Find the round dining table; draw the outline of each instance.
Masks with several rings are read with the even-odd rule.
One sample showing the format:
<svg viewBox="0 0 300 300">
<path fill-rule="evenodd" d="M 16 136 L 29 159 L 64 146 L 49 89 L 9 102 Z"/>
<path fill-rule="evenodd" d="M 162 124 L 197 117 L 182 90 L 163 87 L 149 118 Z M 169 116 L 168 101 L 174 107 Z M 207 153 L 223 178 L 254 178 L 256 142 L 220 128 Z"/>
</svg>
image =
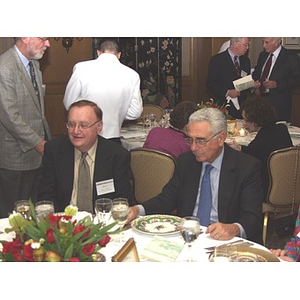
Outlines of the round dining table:
<svg viewBox="0 0 300 300">
<path fill-rule="evenodd" d="M 104 247 L 100 251 L 105 257 L 106 262 L 112 262 L 112 257 L 118 253 L 129 239 L 133 239 L 135 244 L 138 255 L 138 261 L 143 262 L 151 262 L 155 261 L 168 262 L 185 262 L 188 257 L 188 246 L 184 241 L 178 229 L 168 233 L 168 232 L 161 234 L 141 231 L 138 227 L 134 225 L 123 231 L 122 236 L 123 241 L 119 243 L 119 236 L 116 234 L 111 234 L 111 241 Z M 191 257 L 192 256 L 194 260 L 200 263 L 205 263 L 209 262 L 209 257 L 212 247 L 219 246 L 221 245 L 238 241 L 248 243 L 245 245 L 251 249 L 257 249 L 262 250 L 264 254 L 271 257 L 271 261 L 276 261 L 267 248 L 259 244 L 236 237 L 226 241 L 216 240 L 209 235 L 205 233 L 206 227 L 201 227 L 201 233 L 192 245 Z M 166 251 L 166 255 L 167 259 L 158 260 L 154 259 L 150 256 L 144 256 L 145 251 L 155 239 L 159 239 L 161 246 L 167 249 L 161 249 Z M 10 227 L 8 218 L 0 219 L 0 241 L 12 241 L 15 235 L 13 232 L 9 233 L 5 233 L 5 229 Z M 178 253 L 174 256 L 174 252 L 171 259 L 168 258 L 168 248 L 172 247 L 176 245 Z M 78 219 L 85 217 L 89 213 L 79 212 Z M 177 217 L 165 215 L 161 216 L 172 219 Z M 165 246 L 167 242 L 169 245 Z M 117 229 L 116 227 L 111 230 Z M 157 215 L 158 218 L 161 215 Z M 132 224 L 135 224 L 133 220 Z"/>
<path fill-rule="evenodd" d="M 142 147 L 146 139 L 148 131 L 144 129 L 142 125 L 133 125 L 129 126 L 121 128 L 121 142 L 123 147 L 129 151 L 132 149 Z M 242 136 L 238 133 L 233 136 L 227 136 L 227 142 L 231 142 L 233 138 L 237 144 L 247 146 L 254 139 L 257 133 L 253 132 L 254 133 L 246 134 Z M 300 127 L 288 125 L 288 129 L 294 146 L 300 146 Z"/>
</svg>

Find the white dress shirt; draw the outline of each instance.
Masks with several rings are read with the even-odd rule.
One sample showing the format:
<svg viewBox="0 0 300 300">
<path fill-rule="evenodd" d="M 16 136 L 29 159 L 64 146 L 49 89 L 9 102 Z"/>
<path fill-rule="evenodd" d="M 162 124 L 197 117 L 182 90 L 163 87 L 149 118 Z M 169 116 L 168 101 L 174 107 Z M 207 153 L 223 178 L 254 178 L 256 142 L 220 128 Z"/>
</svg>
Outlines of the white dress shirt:
<svg viewBox="0 0 300 300">
<path fill-rule="evenodd" d="M 93 101 L 100 107 L 103 112 L 103 128 L 101 135 L 106 138 L 115 138 L 120 136 L 120 129 L 124 120 L 133 120 L 139 118 L 143 109 L 143 104 L 140 91 L 140 79 L 139 74 L 132 69 L 120 63 L 116 55 L 108 53 L 102 53 L 97 59 L 78 63 L 74 66 L 73 73 L 68 83 L 63 102 L 66 109 L 74 102 L 83 99 Z"/>
</svg>

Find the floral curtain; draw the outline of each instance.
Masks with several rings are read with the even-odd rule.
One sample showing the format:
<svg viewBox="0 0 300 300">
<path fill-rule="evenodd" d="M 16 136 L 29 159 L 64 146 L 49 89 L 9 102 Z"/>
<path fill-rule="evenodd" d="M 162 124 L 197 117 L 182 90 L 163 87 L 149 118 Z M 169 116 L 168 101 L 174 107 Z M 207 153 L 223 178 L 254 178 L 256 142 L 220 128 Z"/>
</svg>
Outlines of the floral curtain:
<svg viewBox="0 0 300 300">
<path fill-rule="evenodd" d="M 136 37 L 125 38 L 118 38 L 122 54 L 121 55 L 121 62 L 137 71 L 140 75 L 141 79 L 141 91 L 144 104 L 153 104 L 158 105 L 164 108 L 173 108 L 177 103 L 181 101 L 181 38 L 162 37 L 144 38 Z M 96 49 L 103 38 L 93 38 L 93 52 L 94 58 L 97 58 Z"/>
</svg>

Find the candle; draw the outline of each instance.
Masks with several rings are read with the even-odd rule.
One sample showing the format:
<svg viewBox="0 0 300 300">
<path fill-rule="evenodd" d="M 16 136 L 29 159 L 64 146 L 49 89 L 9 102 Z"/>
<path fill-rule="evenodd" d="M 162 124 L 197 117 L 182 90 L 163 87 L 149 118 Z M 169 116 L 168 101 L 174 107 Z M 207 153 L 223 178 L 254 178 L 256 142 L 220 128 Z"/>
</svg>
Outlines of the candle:
<svg viewBox="0 0 300 300">
<path fill-rule="evenodd" d="M 245 132 L 244 128 L 241 128 L 239 131 L 239 135 L 243 137 L 245 136 Z"/>
</svg>

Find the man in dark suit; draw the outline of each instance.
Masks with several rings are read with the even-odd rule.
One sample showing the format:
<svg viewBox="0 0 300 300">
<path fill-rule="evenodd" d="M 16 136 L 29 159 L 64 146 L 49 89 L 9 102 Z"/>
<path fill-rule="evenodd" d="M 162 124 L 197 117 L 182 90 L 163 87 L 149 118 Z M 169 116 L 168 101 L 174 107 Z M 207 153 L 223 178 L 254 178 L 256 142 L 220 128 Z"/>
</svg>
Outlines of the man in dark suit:
<svg viewBox="0 0 300 300">
<path fill-rule="evenodd" d="M 234 88 L 233 81 L 250 74 L 250 60 L 246 54 L 249 47 L 249 37 L 241 37 L 239 38 L 231 38 L 229 47 L 227 50 L 212 57 L 209 64 L 206 86 L 211 97 L 220 105 L 224 105 L 228 104 L 227 108 L 230 115 L 234 118 L 241 118 L 240 106 L 247 96 L 250 90 L 239 92 Z"/>
<path fill-rule="evenodd" d="M 163 213 L 169 214 L 177 208 L 177 215 L 181 217 L 199 214 L 198 207 L 204 199 L 200 198 L 203 175 L 207 165 L 211 164 L 213 168 L 210 173 L 212 200 L 212 205 L 209 214 L 209 222 L 206 233 L 219 240 L 228 240 L 237 235 L 262 244 L 262 203 L 263 197 L 261 181 L 261 165 L 260 161 L 249 155 L 234 150 L 225 144 L 227 126 L 225 116 L 222 112 L 215 108 L 204 108 L 197 111 L 190 116 L 189 123 L 187 127 L 187 139 L 192 151 L 179 156 L 173 177 L 165 186 L 159 195 L 139 205 L 131 207 L 130 220 L 134 219 L 137 215 Z"/>
<path fill-rule="evenodd" d="M 281 42 L 281 38 L 275 37 L 266 37 L 262 39 L 264 51 L 260 53 L 257 64 L 252 75 L 255 82 L 255 92 L 267 98 L 272 103 L 275 108 L 277 116 L 277 120 L 281 120 L 290 121 L 292 104 L 292 92 L 295 87 L 300 86 L 300 59 L 298 55 L 282 47 Z M 271 55 L 271 63 L 269 72 L 262 78 L 268 60 Z"/>
<path fill-rule="evenodd" d="M 132 197 L 132 192 L 129 177 L 129 171 L 130 155 L 128 151 L 121 146 L 98 135 L 102 129 L 102 111 L 95 103 L 86 100 L 82 100 L 72 104 L 69 109 L 67 126 L 68 130 L 68 135 L 58 137 L 46 144 L 43 162 L 43 176 L 39 188 L 39 200 L 52 200 L 55 204 L 55 211 L 60 212 L 70 203 L 77 206 L 79 210 L 85 210 L 93 213 L 94 203 L 97 198 L 107 197 L 112 199 L 118 197 L 126 197 L 131 203 Z M 90 181 L 90 189 L 83 197 L 85 203 L 81 204 L 82 199 L 78 199 L 79 193 L 79 172 L 82 153 L 88 153 L 86 159 L 88 165 Z M 87 200 L 89 192 L 92 199 Z"/>
<path fill-rule="evenodd" d="M 31 198 L 34 203 L 37 199 L 38 187 L 38 183 L 41 177 L 41 170 L 42 156 L 44 152 L 44 145 L 51 137 L 49 126 L 45 118 L 44 99 L 44 94 L 42 84 L 42 74 L 39 67 L 39 60 L 50 45 L 48 38 L 34 37 L 19 37 L 15 39 L 15 45 L 0 56 L 0 154 L 0 218 L 8 217 L 8 213 L 11 213 L 14 208 L 15 201 L 27 199 Z"/>
</svg>

